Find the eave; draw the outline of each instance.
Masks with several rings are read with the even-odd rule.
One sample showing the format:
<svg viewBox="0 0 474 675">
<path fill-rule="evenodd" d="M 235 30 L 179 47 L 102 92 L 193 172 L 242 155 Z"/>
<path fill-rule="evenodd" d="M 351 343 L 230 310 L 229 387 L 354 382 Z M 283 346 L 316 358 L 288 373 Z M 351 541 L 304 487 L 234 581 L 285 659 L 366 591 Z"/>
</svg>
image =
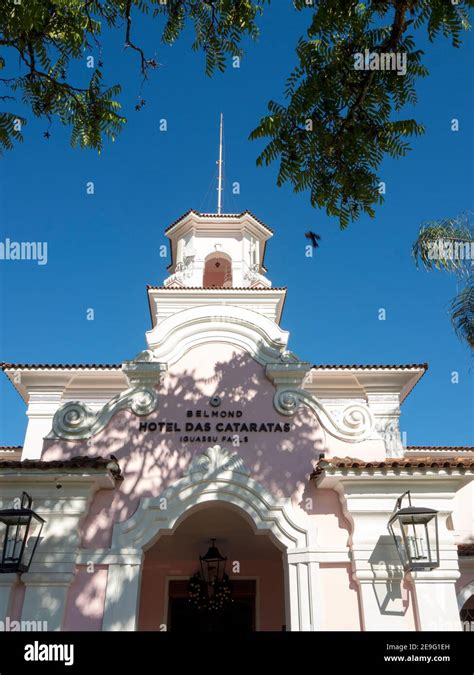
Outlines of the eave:
<svg viewBox="0 0 474 675">
<path fill-rule="evenodd" d="M 164 232 L 170 241 L 170 263 L 167 267 L 168 271 L 174 267 L 175 253 L 175 241 L 191 227 L 209 234 L 227 232 L 230 234 L 240 232 L 246 227 L 261 243 L 262 247 L 260 259 L 260 271 L 264 274 L 267 270 L 264 264 L 267 240 L 273 236 L 273 231 L 252 213 L 246 210 L 238 214 L 225 214 L 203 213 L 190 209 L 168 227 Z"/>
<path fill-rule="evenodd" d="M 62 391 L 64 396 L 70 400 L 75 398 L 80 399 L 85 396 L 96 395 L 101 398 L 111 398 L 117 393 L 126 389 L 128 385 L 126 377 L 122 370 L 122 364 L 46 364 L 2 363 L 0 367 L 23 399 L 28 404 L 32 390 L 57 391 Z"/>
<path fill-rule="evenodd" d="M 428 364 L 423 364 L 379 365 L 314 365 L 310 371 L 311 376 L 306 378 L 304 389 L 319 397 L 328 398 L 358 398 L 366 400 L 372 395 L 379 394 L 394 394 L 398 396 L 399 404 L 403 403 L 406 398 L 424 374 L 428 368 Z"/>
</svg>

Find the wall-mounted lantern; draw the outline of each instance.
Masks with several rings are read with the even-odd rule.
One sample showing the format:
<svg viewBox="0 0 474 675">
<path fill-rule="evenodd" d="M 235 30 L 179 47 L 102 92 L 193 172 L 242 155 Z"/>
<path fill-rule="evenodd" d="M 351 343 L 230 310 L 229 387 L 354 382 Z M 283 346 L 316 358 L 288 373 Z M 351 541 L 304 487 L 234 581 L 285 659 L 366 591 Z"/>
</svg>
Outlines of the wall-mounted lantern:
<svg viewBox="0 0 474 675">
<path fill-rule="evenodd" d="M 405 571 L 430 570 L 439 567 L 438 511 L 423 507 L 412 507 L 410 491 L 407 491 L 397 499 L 396 505 L 388 524 L 388 528 L 395 542 L 399 556 Z M 402 508 L 402 502 L 406 496 L 409 506 Z"/>
<path fill-rule="evenodd" d="M 0 573 L 20 573 L 27 572 L 37 547 L 45 520 L 32 510 L 32 499 L 26 492 L 22 492 L 20 507 L 3 510 L 0 510 Z"/>
</svg>

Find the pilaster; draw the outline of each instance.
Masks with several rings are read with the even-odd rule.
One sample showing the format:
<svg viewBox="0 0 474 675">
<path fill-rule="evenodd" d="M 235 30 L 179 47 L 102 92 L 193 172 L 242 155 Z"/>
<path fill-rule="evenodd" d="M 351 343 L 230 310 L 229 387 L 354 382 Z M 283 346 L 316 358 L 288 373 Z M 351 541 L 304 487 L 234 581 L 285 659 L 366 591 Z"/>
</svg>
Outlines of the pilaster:
<svg viewBox="0 0 474 675">
<path fill-rule="evenodd" d="M 37 459 L 41 458 L 44 437 L 50 432 L 53 418 L 55 413 L 62 403 L 62 388 L 53 390 L 42 388 L 38 389 L 32 387 L 29 391 L 29 402 L 27 412 L 28 422 L 23 449 L 22 460 L 29 459 Z"/>
</svg>

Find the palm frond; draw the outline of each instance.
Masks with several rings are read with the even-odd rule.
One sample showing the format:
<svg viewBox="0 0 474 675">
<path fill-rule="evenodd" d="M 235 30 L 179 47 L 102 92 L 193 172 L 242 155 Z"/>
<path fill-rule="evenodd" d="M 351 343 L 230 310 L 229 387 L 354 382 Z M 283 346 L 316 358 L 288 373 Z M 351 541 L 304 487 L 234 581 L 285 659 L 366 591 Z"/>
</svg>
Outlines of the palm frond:
<svg viewBox="0 0 474 675">
<path fill-rule="evenodd" d="M 412 247 L 412 253 L 418 268 L 420 264 L 426 269 L 430 271 L 434 269 L 464 273 L 470 270 L 474 249 L 474 233 L 472 212 L 454 217 L 426 223 L 421 226 L 418 236 Z"/>
<path fill-rule="evenodd" d="M 466 287 L 453 299 L 450 309 L 452 325 L 456 333 L 460 339 L 467 342 L 471 348 L 474 348 L 474 276 L 471 275 L 470 281 Z"/>
</svg>

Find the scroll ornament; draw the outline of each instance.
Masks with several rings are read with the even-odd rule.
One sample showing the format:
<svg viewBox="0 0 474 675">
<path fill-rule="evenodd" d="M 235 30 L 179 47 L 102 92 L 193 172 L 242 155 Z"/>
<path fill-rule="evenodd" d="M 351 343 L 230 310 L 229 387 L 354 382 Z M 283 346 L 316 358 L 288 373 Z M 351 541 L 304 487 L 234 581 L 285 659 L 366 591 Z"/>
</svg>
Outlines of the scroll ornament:
<svg viewBox="0 0 474 675">
<path fill-rule="evenodd" d="M 51 432 L 45 437 L 48 439 L 83 440 L 95 435 L 106 427 L 113 415 L 122 410 L 129 410 L 138 416 L 148 415 L 156 409 L 158 402 L 157 392 L 154 388 L 147 386 L 130 388 L 112 398 L 100 411 L 95 412 L 82 402 L 74 401 L 65 403 L 54 415 Z"/>
<path fill-rule="evenodd" d="M 342 410 L 341 419 L 339 423 L 318 399 L 304 390 L 296 388 L 278 389 L 274 396 L 274 406 L 279 413 L 288 416 L 293 416 L 301 405 L 306 405 L 316 415 L 324 429 L 333 436 L 347 442 L 359 442 L 367 438 L 373 427 L 373 415 L 367 406 L 361 403 L 351 403 Z"/>
</svg>

